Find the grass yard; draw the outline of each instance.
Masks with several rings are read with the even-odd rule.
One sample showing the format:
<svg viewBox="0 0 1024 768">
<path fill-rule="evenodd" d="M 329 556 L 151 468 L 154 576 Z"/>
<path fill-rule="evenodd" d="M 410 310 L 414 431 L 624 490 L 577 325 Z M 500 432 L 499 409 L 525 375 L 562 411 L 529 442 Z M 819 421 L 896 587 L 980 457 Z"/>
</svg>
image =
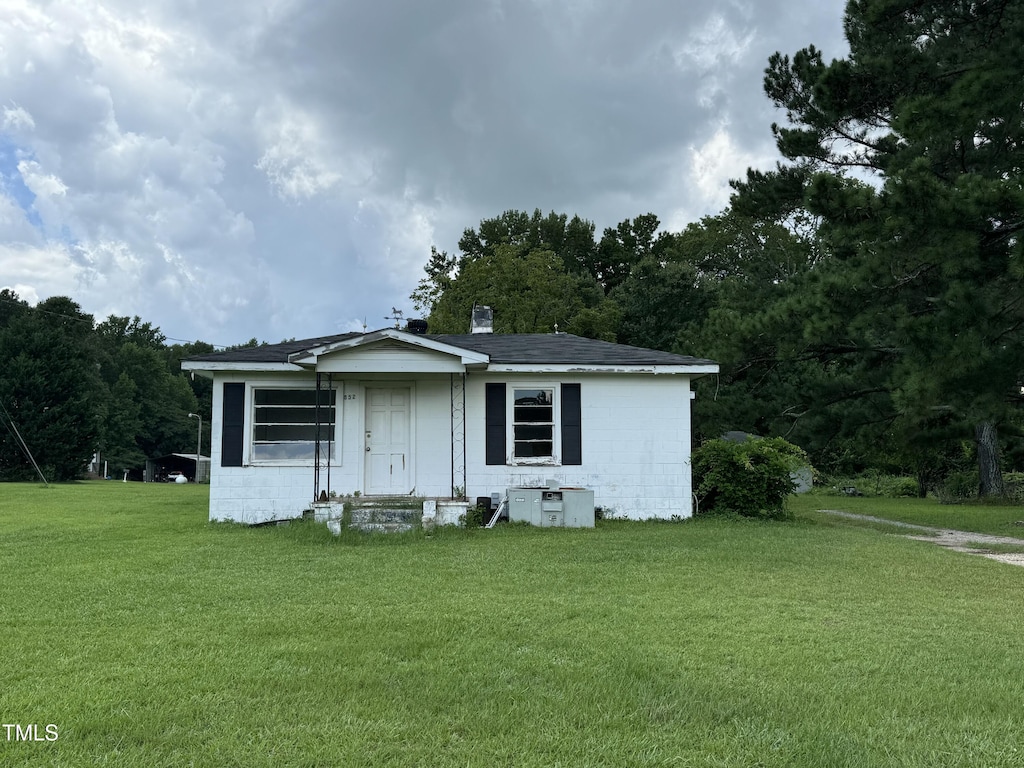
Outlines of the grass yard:
<svg viewBox="0 0 1024 768">
<path fill-rule="evenodd" d="M 944 505 L 933 499 L 866 497 L 847 497 L 829 496 L 814 493 L 790 498 L 790 508 L 797 514 L 814 517 L 818 509 L 831 509 L 875 516 L 908 523 L 973 532 L 1024 538 L 1024 506 L 1008 504 L 976 504 Z"/>
<path fill-rule="evenodd" d="M 336 539 L 314 524 L 255 529 L 206 523 L 206 487 L 107 482 L 55 487 L 0 485 L 0 719 L 7 724 L 57 725 L 57 741 L 0 740 L 0 765 L 111 766 L 1018 766 L 1024 763 L 1024 570 L 851 526 L 831 525 L 807 517 L 781 524 L 711 520 L 672 524 L 605 523 L 593 530 L 505 529 Z"/>
</svg>

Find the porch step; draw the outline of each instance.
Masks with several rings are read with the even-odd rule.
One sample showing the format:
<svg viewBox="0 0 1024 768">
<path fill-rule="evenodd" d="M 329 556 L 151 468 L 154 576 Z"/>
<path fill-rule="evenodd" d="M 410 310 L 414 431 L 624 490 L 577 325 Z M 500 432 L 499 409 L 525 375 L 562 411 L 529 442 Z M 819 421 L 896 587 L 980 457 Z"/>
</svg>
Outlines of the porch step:
<svg viewBox="0 0 1024 768">
<path fill-rule="evenodd" d="M 396 508 L 388 506 L 371 505 L 354 507 L 350 510 L 348 523 L 350 527 L 369 532 L 405 532 L 419 526 L 422 518 L 422 506 L 413 509 L 409 508 Z"/>
<path fill-rule="evenodd" d="M 405 532 L 420 526 L 422 518 L 422 498 L 400 497 L 346 498 L 346 512 L 345 519 L 349 527 L 366 532 Z"/>
</svg>

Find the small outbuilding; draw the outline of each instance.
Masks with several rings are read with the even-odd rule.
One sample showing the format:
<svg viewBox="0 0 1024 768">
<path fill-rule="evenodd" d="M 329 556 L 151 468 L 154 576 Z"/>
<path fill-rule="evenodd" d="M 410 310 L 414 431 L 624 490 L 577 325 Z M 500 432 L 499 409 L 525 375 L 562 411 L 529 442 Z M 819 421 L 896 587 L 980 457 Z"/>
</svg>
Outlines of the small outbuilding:
<svg viewBox="0 0 1024 768">
<path fill-rule="evenodd" d="M 173 471 L 181 473 L 191 482 L 205 483 L 210 481 L 211 457 L 194 454 L 173 453 L 165 456 L 147 460 L 144 475 L 145 482 L 166 482 Z"/>
</svg>

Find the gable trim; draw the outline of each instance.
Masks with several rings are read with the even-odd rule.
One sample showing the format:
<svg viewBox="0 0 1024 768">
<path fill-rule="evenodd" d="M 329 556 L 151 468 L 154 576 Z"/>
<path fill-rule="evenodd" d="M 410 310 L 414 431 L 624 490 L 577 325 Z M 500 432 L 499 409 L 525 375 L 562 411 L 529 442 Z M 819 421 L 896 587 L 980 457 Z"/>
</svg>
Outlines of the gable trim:
<svg viewBox="0 0 1024 768">
<path fill-rule="evenodd" d="M 299 366 L 308 367 L 315 366 L 320 357 L 388 340 L 411 347 L 417 347 L 455 357 L 465 366 L 485 366 L 489 361 L 489 355 L 440 342 L 420 335 L 412 334 L 395 329 L 384 329 L 342 341 L 294 353 L 289 356 L 289 363 Z"/>
</svg>

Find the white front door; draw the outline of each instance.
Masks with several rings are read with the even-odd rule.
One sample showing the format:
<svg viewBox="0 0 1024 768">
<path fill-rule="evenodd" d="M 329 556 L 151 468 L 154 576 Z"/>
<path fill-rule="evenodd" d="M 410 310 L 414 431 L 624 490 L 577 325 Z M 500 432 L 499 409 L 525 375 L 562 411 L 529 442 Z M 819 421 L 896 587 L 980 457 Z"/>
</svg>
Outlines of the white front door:
<svg viewBox="0 0 1024 768">
<path fill-rule="evenodd" d="M 413 490 L 411 480 L 410 403 L 410 388 L 367 388 L 366 393 L 367 406 L 365 444 L 366 459 L 365 470 L 365 493 L 369 495 L 405 495 Z"/>
</svg>

